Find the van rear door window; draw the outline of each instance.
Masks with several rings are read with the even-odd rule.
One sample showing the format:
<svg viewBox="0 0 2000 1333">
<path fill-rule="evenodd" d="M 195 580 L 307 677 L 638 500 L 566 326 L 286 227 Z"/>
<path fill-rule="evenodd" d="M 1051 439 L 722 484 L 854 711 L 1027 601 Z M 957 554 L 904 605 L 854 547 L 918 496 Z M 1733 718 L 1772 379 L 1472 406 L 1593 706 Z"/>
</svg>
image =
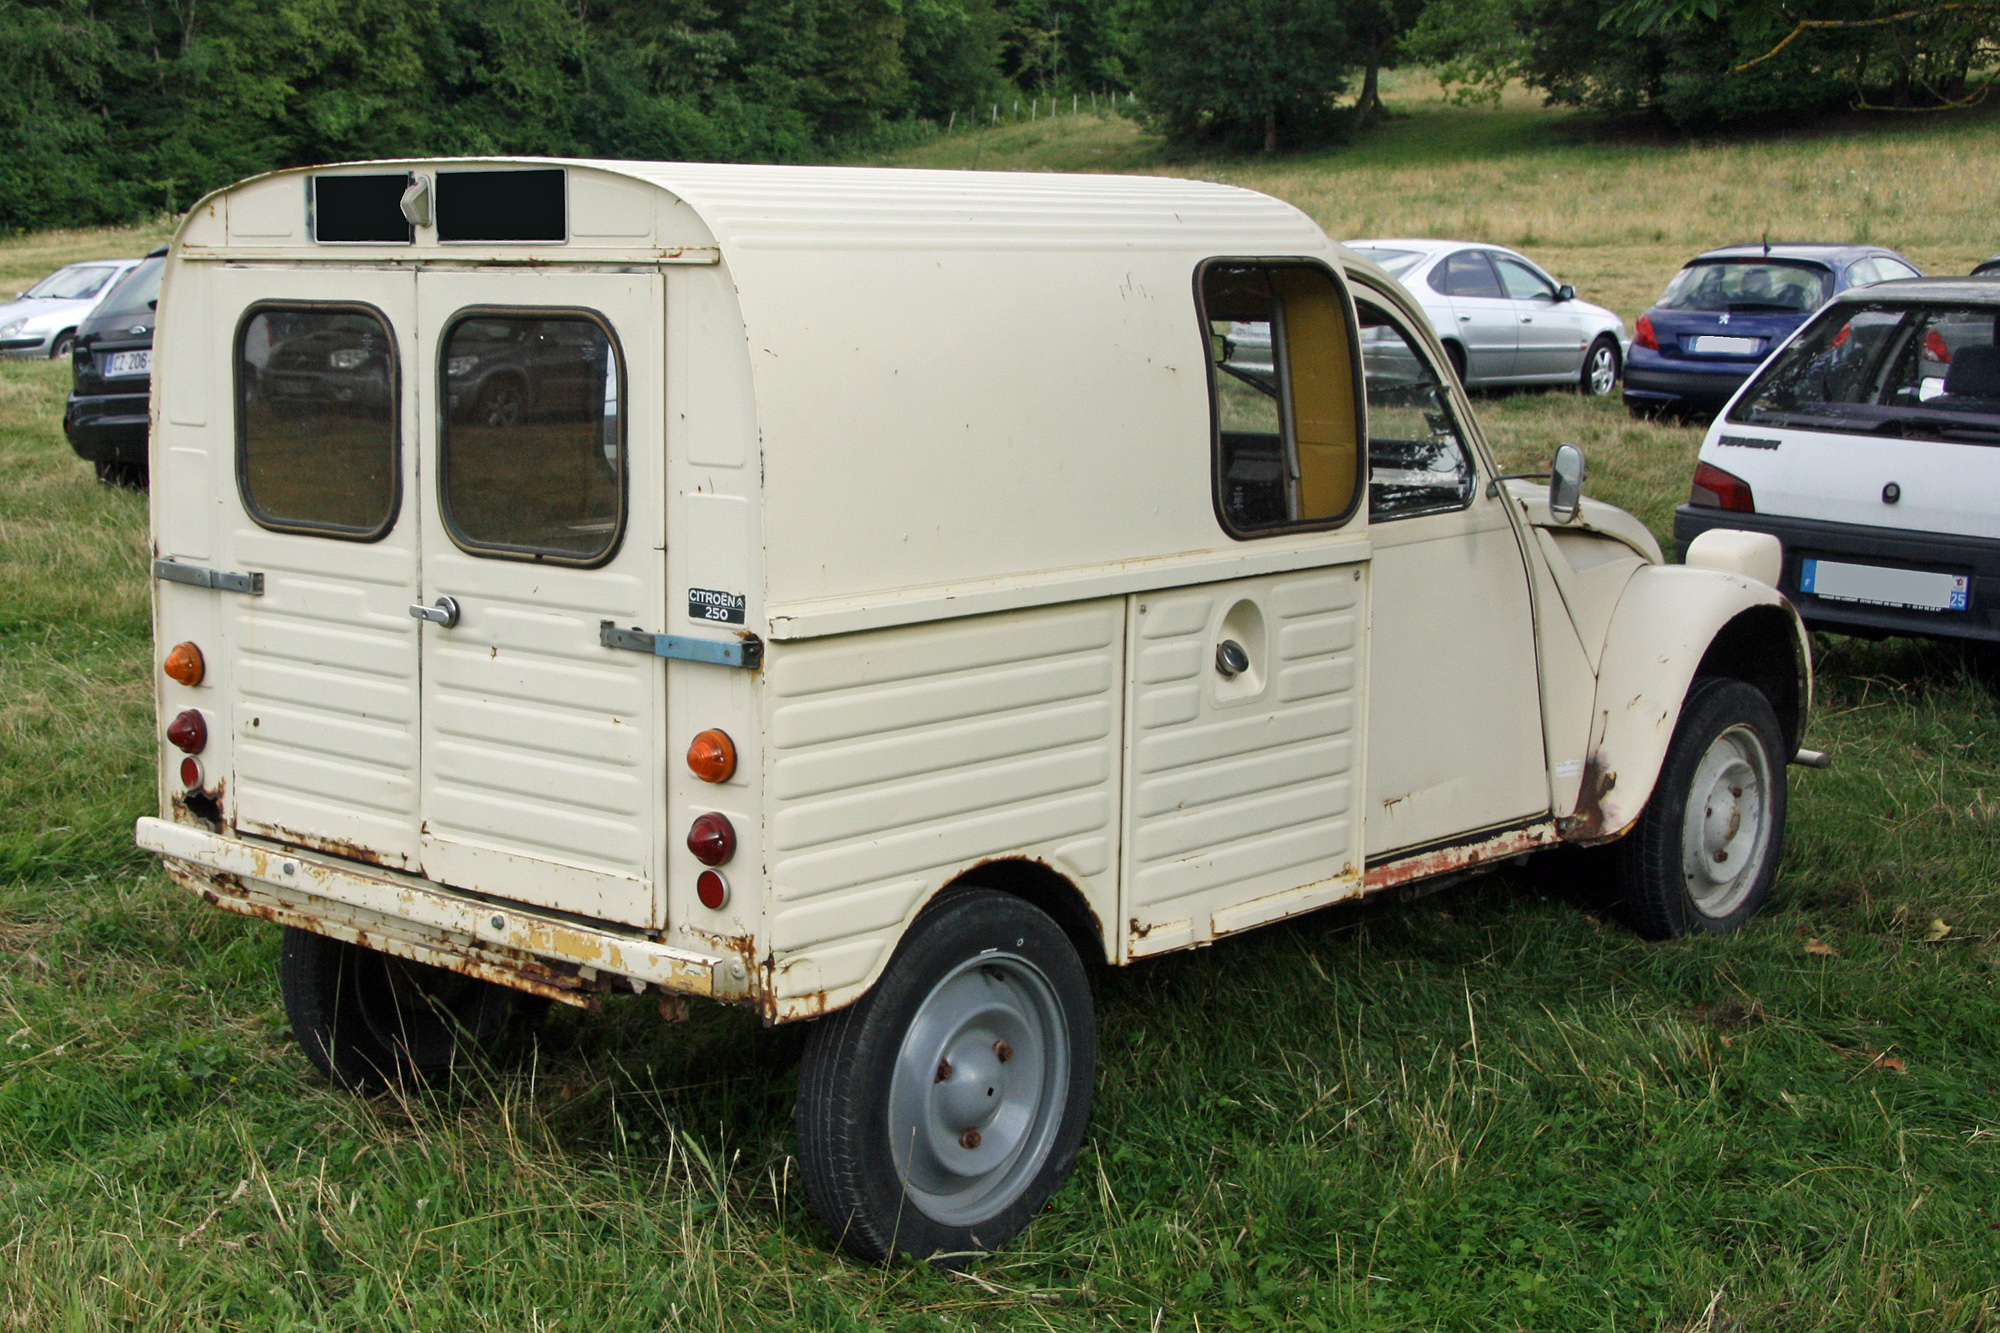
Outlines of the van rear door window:
<svg viewBox="0 0 2000 1333">
<path fill-rule="evenodd" d="M 412 243 L 414 236 L 411 224 L 401 210 L 401 198 L 411 178 L 408 172 L 349 175 L 322 175 L 308 177 L 308 202 L 314 240 L 319 243 Z"/>
<path fill-rule="evenodd" d="M 440 171 L 437 180 L 437 233 L 440 242 L 561 242 L 566 240 L 566 210 L 565 171 L 558 167 L 520 170 Z"/>
<path fill-rule="evenodd" d="M 1335 526 L 1352 514 L 1360 491 L 1362 423 L 1353 317 L 1343 291 L 1324 268 L 1309 264 L 1212 261 L 1202 269 L 1200 284 L 1205 332 L 1210 348 L 1217 506 L 1225 528 L 1237 536 L 1294 528 Z"/>
<path fill-rule="evenodd" d="M 392 527 L 399 500 L 398 431 L 399 389 L 395 343 L 385 319 L 369 306 L 258 306 L 240 323 L 236 343 L 238 483 L 247 512 L 263 527 L 356 540 L 376 540 Z"/>
<path fill-rule="evenodd" d="M 455 542 L 474 554 L 590 565 L 609 559 L 618 542 L 624 517 L 623 381 L 619 349 L 608 327 L 589 315 L 533 312 L 477 312 L 460 316 L 447 330 L 441 349 L 440 499 L 445 522 Z"/>
</svg>

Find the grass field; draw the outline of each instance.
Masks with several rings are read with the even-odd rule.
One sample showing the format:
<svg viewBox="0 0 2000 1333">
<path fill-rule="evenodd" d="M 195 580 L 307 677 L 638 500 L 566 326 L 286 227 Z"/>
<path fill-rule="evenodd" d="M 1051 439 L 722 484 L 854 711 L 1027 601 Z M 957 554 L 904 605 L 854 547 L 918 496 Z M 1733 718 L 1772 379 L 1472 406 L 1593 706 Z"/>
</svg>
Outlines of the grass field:
<svg viewBox="0 0 2000 1333">
<path fill-rule="evenodd" d="M 1974 1330 L 2000 1321 L 2000 704 L 1962 655 L 1936 646 L 1821 640 L 1820 703 L 1807 742 L 1838 757 L 1832 772 L 1795 774 L 1790 847 L 1771 909 L 1733 938 L 1648 946 L 1521 876 L 1495 876 L 1418 902 L 1333 911 L 1100 979 L 1101 1065 L 1095 1116 L 1075 1177 L 1021 1242 L 962 1277 L 841 1261 L 809 1214 L 792 1157 L 790 1101 L 799 1034 L 718 1010 L 669 1027 L 641 1000 L 551 1018 L 536 1050 L 441 1094 L 366 1102 L 330 1091 L 292 1048 L 275 990 L 276 931 L 200 907 L 130 848 L 130 824 L 152 801 L 142 499 L 97 487 L 59 437 L 62 366 L 0 362 L 0 1134 L 0 1329 L 963 1329 Z M 1932 266 L 1961 268 L 1997 245 L 1982 233 L 2000 137 L 1992 120 L 1698 148 L 1610 146 L 1581 121 L 1514 103 L 1488 114 L 1432 106 L 1405 85 L 1407 116 L 1352 152 L 1263 163 L 1176 165 L 1292 197 L 1339 233 L 1471 231 L 1523 246 L 1630 317 L 1692 248 L 1757 232 L 1869 234 Z M 1696 432 L 1645 425 L 1563 393 L 1484 400 L 1487 429 L 1512 462 L 1541 461 L 1558 438 L 1585 444 L 1597 493 L 1663 527 L 1687 484 Z M 1158 155 L 1118 121 L 955 135 L 905 159 L 965 165 L 1160 168 Z M 136 252 L 154 238 L 126 232 L 0 243 L 0 286 L 86 253 Z M 1853 196 L 1822 186 L 1839 173 L 1880 183 Z M 1766 219 L 1787 182 L 1813 187 Z"/>
</svg>

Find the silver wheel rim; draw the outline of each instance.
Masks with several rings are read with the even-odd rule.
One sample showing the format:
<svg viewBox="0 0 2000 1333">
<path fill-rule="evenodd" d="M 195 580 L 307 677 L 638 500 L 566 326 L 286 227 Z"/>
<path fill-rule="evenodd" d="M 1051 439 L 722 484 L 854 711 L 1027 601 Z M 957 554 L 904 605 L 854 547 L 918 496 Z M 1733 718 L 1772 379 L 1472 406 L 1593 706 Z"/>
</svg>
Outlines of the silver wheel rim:
<svg viewBox="0 0 2000 1333">
<path fill-rule="evenodd" d="M 1596 396 L 1608 396 L 1616 383 L 1616 371 L 1614 355 L 1610 347 L 1600 345 L 1591 354 L 1588 380 L 1591 393 Z"/>
<path fill-rule="evenodd" d="M 1051 983 L 1036 965 L 1016 955 L 994 951 L 962 963 L 940 980 L 917 1010 L 898 1052 L 887 1106 L 892 1155 L 910 1201 L 935 1222 L 967 1227 L 997 1216 L 1021 1196 L 1046 1161 L 1059 1128 L 1070 1079 L 1071 1059 L 1067 1026 Z"/>
<path fill-rule="evenodd" d="M 1691 900 L 1698 911 L 1713 919 L 1726 918 L 1742 906 L 1761 873 L 1770 843 L 1769 803 L 1771 788 L 1770 760 L 1761 737 L 1750 726 L 1739 724 L 1724 730 L 1710 745 L 1695 768 L 1684 814 L 1682 867 Z"/>
</svg>

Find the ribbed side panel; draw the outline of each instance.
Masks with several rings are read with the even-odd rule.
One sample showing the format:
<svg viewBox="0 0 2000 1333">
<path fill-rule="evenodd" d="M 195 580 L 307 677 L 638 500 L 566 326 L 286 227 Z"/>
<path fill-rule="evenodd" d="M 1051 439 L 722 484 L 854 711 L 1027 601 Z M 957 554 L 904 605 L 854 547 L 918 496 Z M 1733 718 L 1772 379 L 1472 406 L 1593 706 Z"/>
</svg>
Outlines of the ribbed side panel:
<svg viewBox="0 0 2000 1333">
<path fill-rule="evenodd" d="M 1211 914 L 1276 893 L 1360 872 L 1355 807 L 1360 751 L 1357 711 L 1364 585 L 1349 568 L 1145 596 L 1145 612 L 1135 620 L 1127 860 L 1128 898 L 1137 952 L 1151 951 L 1140 941 L 1162 926 L 1177 944 L 1211 934 Z M 1254 666 L 1235 679 L 1221 677 L 1214 666 L 1217 643 L 1228 637 L 1245 644 Z"/>
<path fill-rule="evenodd" d="M 836 990 L 867 980 L 915 906 L 948 879 L 985 859 L 1037 856 L 1113 902 L 1124 602 L 1115 600 L 774 646 L 769 663 L 767 866 L 772 890 L 767 942 L 778 957 L 781 997 Z"/>
</svg>

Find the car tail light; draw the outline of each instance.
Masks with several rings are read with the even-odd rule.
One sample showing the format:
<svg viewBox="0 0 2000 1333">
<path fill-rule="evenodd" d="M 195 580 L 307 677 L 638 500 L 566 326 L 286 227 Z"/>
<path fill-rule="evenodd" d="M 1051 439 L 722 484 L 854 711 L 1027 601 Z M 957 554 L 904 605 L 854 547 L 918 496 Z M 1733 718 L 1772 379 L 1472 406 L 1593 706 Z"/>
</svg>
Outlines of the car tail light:
<svg viewBox="0 0 2000 1333">
<path fill-rule="evenodd" d="M 189 755 L 183 759 L 179 766 L 179 774 L 183 786 L 191 790 L 201 789 L 203 775 L 200 761 Z"/>
<path fill-rule="evenodd" d="M 1925 360 L 1949 365 L 1952 360 L 1951 352 L 1938 331 L 1934 329 L 1927 332 L 1923 343 Z"/>
<path fill-rule="evenodd" d="M 205 718 L 198 710 L 190 709 L 179 713 L 168 726 L 166 734 L 169 741 L 188 754 L 198 754 L 204 749 L 207 737 Z"/>
<path fill-rule="evenodd" d="M 729 890 L 727 882 L 723 875 L 714 869 L 703 871 L 698 877 L 696 887 L 698 897 L 703 906 L 711 910 L 719 910 L 726 905 L 729 895 Z"/>
<path fill-rule="evenodd" d="M 1697 464 L 1690 496 L 1690 503 L 1694 505 L 1720 508 L 1728 511 L 1748 513 L 1756 512 L 1751 488 L 1747 482 L 1706 462 Z"/>
<path fill-rule="evenodd" d="M 687 753 L 687 762 L 691 771 L 705 782 L 722 783 L 732 777 L 736 769 L 737 758 L 734 744 L 726 733 L 718 729 L 709 729 L 698 734 L 691 743 Z"/>
<path fill-rule="evenodd" d="M 687 845 L 691 853 L 706 866 L 718 866 L 727 862 L 735 851 L 736 837 L 730 821 L 720 813 L 710 812 L 697 816 L 687 837 Z"/>
<path fill-rule="evenodd" d="M 183 642 L 176 645 L 169 653 L 163 665 L 163 671 L 168 677 L 185 686 L 193 687 L 199 685 L 205 677 L 205 661 L 198 647 L 191 642 Z"/>
<path fill-rule="evenodd" d="M 1637 320 L 1635 327 L 1635 341 L 1637 345 L 1647 349 L 1658 350 L 1659 348 L 1653 324 L 1648 316 L 1642 314 Z"/>
</svg>

